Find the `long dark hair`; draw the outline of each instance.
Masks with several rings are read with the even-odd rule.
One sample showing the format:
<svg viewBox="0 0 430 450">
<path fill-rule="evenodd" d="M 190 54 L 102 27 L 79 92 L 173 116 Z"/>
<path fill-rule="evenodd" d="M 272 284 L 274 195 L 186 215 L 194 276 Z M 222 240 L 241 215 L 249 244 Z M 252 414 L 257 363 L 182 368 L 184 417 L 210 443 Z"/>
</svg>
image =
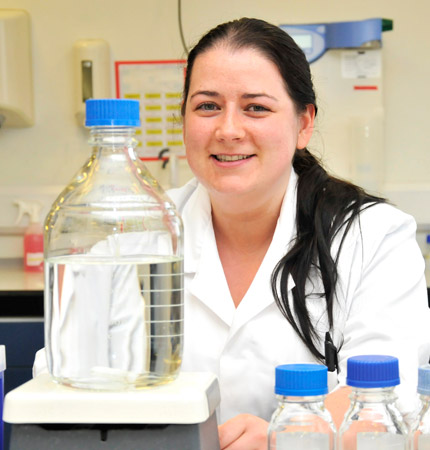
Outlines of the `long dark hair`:
<svg viewBox="0 0 430 450">
<path fill-rule="evenodd" d="M 293 167 L 298 176 L 296 222 L 297 233 L 286 255 L 278 262 L 272 274 L 271 282 L 273 295 L 280 310 L 316 359 L 323 361 L 324 357 L 320 350 L 321 346 L 320 338 L 311 319 L 308 308 L 306 287 L 312 273 L 316 271 L 320 275 L 324 289 L 320 295 L 325 304 L 329 327 L 333 329 L 333 309 L 337 279 L 337 261 L 342 244 L 352 224 L 364 208 L 385 201 L 369 194 L 359 187 L 329 175 L 317 159 L 306 148 L 296 150 L 293 160 Z M 258 19 L 243 18 L 219 25 L 207 33 L 189 53 L 183 96 L 182 114 L 184 115 L 193 67 L 196 57 L 215 46 L 224 44 L 233 49 L 250 48 L 257 50 L 276 65 L 284 81 L 285 87 L 294 104 L 298 114 L 304 112 L 308 105 L 313 105 L 316 113 L 317 109 L 315 94 L 309 65 L 303 52 L 289 35 L 278 27 Z M 290 273 L 296 286 L 292 289 L 292 302 L 288 296 L 288 277 Z M 332 255 L 332 243 L 339 234 L 340 245 L 336 255 Z"/>
</svg>

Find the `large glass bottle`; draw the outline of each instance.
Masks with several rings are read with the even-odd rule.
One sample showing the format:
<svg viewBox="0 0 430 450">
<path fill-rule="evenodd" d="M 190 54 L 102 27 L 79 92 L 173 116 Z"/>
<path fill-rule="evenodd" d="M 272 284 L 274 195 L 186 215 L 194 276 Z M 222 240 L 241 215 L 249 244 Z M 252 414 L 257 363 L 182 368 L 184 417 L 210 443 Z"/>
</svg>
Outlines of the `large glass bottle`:
<svg viewBox="0 0 430 450">
<path fill-rule="evenodd" d="M 174 205 L 136 155 L 135 127 L 139 126 L 139 102 L 135 100 L 106 99 L 86 101 L 86 126 L 91 128 L 90 144 L 92 148 L 91 156 L 54 203 L 45 221 L 45 342 L 49 372 L 57 382 L 77 387 L 100 389 L 121 389 L 136 388 L 168 382 L 176 377 L 181 366 L 183 338 L 183 225 Z"/>
<path fill-rule="evenodd" d="M 325 397 L 328 392 L 327 377 L 327 366 L 312 364 L 284 364 L 276 367 L 275 378 L 275 390 L 278 400 L 278 407 L 273 414 L 268 429 L 268 450 L 304 449 L 309 450 L 334 450 L 335 446 L 336 431 L 330 413 L 324 406 Z"/>
</svg>

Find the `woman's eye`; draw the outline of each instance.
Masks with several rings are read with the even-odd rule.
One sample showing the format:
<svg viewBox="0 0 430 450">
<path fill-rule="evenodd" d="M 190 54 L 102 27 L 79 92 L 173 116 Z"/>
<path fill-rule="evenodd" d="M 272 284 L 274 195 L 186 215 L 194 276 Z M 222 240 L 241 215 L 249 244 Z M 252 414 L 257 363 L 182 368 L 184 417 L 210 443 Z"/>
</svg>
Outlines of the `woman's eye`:
<svg viewBox="0 0 430 450">
<path fill-rule="evenodd" d="M 214 111 L 218 109 L 217 105 L 213 103 L 203 103 L 199 105 L 198 105 L 196 109 L 198 110 L 209 111 Z"/>
<path fill-rule="evenodd" d="M 269 111 L 269 109 L 261 105 L 251 105 L 247 108 L 249 111 L 256 112 L 265 112 Z"/>
</svg>

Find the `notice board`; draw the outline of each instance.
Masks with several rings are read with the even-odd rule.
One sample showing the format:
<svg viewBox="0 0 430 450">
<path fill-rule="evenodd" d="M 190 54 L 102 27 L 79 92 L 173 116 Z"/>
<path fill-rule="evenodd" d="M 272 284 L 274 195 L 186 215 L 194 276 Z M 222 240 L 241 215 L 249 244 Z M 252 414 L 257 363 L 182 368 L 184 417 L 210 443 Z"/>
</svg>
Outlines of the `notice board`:
<svg viewBox="0 0 430 450">
<path fill-rule="evenodd" d="M 182 121 L 180 112 L 186 62 L 185 60 L 169 60 L 165 61 L 115 61 L 116 91 L 116 97 L 140 100 L 141 126 L 136 133 L 139 141 L 138 154 L 144 160 L 157 160 L 162 150 L 167 148 L 181 158 L 184 154 L 184 147 L 182 135 Z"/>
</svg>

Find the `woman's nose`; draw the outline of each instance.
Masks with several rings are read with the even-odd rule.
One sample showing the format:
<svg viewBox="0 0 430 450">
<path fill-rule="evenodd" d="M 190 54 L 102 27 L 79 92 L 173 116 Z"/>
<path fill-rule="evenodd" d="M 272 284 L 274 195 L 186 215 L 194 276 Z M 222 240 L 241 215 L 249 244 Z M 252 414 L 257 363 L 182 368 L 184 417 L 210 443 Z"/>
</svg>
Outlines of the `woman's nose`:
<svg viewBox="0 0 430 450">
<path fill-rule="evenodd" d="M 219 117 L 219 121 L 217 127 L 215 135 L 218 140 L 226 141 L 230 141 L 241 140 L 245 135 L 245 130 L 239 113 L 235 111 L 224 111 Z"/>
</svg>

